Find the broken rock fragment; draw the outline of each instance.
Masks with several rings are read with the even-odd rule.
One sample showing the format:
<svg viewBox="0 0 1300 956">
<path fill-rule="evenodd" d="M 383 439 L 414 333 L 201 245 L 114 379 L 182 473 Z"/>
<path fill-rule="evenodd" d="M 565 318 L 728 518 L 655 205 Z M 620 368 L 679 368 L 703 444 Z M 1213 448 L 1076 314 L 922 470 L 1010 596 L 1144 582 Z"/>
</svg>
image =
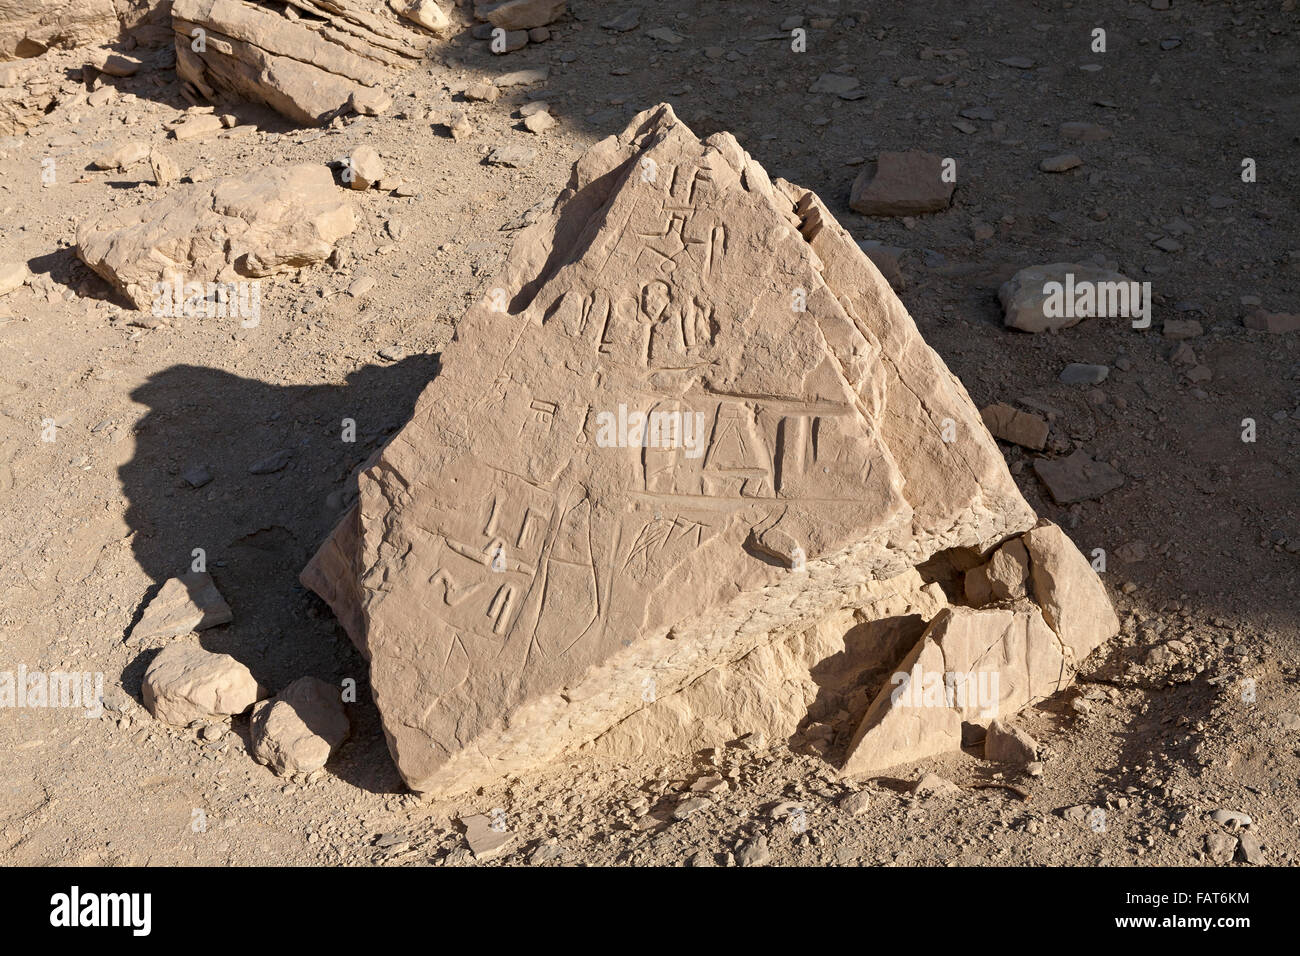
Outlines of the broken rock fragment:
<svg viewBox="0 0 1300 956">
<path fill-rule="evenodd" d="M 242 176 L 217 179 L 177 189 L 161 199 L 82 222 L 77 231 L 77 249 L 80 259 L 125 295 L 139 309 L 149 309 L 158 294 L 158 283 L 228 282 L 292 271 L 327 259 L 339 239 L 353 231 L 356 224 L 352 206 L 325 166 L 302 165 L 285 168 L 265 168 Z"/>
<path fill-rule="evenodd" d="M 1013 539 L 994 552 L 989 561 L 967 572 L 964 579 L 966 597 L 974 606 L 982 606 L 989 603 L 1011 600 L 1025 596 L 1029 570 L 1029 555 L 1021 539 Z"/>
<path fill-rule="evenodd" d="M 142 64 L 140 60 L 106 50 L 99 50 L 94 53 L 86 63 L 86 68 L 111 76 L 121 78 L 135 76 Z"/>
<path fill-rule="evenodd" d="M 535 134 L 540 134 L 550 129 L 556 125 L 556 121 L 547 111 L 538 111 L 527 116 L 524 120 L 524 124 L 527 130 Z"/>
<path fill-rule="evenodd" d="M 449 36 L 453 28 L 450 19 L 435 0 L 390 0 L 393 9 L 403 18 L 420 26 L 441 37 Z"/>
<path fill-rule="evenodd" d="M 1120 472 L 1106 462 L 1096 461 L 1081 448 L 1064 459 L 1036 458 L 1032 467 L 1046 486 L 1057 504 L 1063 505 L 1099 497 L 1123 485 L 1124 479 Z"/>
<path fill-rule="evenodd" d="M 460 821 L 466 829 L 466 841 L 476 860 L 483 861 L 489 860 L 508 852 L 515 839 L 515 834 L 506 828 L 504 815 L 498 812 L 494 815 L 476 814 L 462 817 Z"/>
<path fill-rule="evenodd" d="M 957 796 L 960 792 L 961 788 L 945 778 L 933 773 L 926 773 L 913 783 L 911 790 L 916 798 Z"/>
<path fill-rule="evenodd" d="M 875 775 L 901 762 L 911 762 L 960 748 L 963 721 L 985 725 L 998 716 L 1007 716 L 1062 689 L 1071 677 L 1060 643 L 1036 606 L 1024 601 L 1016 607 L 981 609 L 955 607 L 942 610 L 872 703 L 850 745 L 843 772 L 852 777 Z"/>
<path fill-rule="evenodd" d="M 344 170 L 343 177 L 346 185 L 355 190 L 366 190 L 383 178 L 385 173 L 384 165 L 377 151 L 372 146 L 362 145 L 354 149 Z"/>
<path fill-rule="evenodd" d="M 640 745 L 643 753 L 713 739 L 814 727 L 823 742 L 831 728 L 802 696 L 845 647 L 864 649 L 836 678 L 837 710 L 865 707 L 902 658 L 914 656 L 1001 668 L 1000 707 L 1012 709 L 1052 692 L 1069 678 L 1062 648 L 1037 607 L 1023 597 L 1010 608 L 951 607 L 915 569 L 950 548 L 985 554 L 1036 523 L 967 393 L 925 342 L 888 284 L 816 195 L 767 173 L 725 132 L 700 140 L 662 104 L 583 154 L 553 209 L 520 233 L 502 271 L 463 318 L 413 416 L 358 478 L 358 500 L 303 573 L 303 581 L 329 603 L 370 662 L 372 687 L 393 757 L 409 787 L 427 793 L 459 793 L 552 761 Z M 859 749 L 859 767 L 916 759 L 911 730 L 900 725 L 891 744 L 877 735 Z M 771 674 L 791 675 L 788 693 L 767 696 Z M 946 707 L 955 726 L 938 750 L 959 746 L 961 715 Z"/>
<path fill-rule="evenodd" d="M 241 714 L 267 694 L 246 667 L 229 655 L 212 653 L 192 645 L 172 644 L 160 651 L 151 662 L 144 676 L 141 693 L 145 707 L 161 722 L 184 727 L 194 720 Z"/>
<path fill-rule="evenodd" d="M 463 92 L 465 99 L 469 101 L 495 102 L 500 94 L 500 90 L 495 84 L 484 81 L 477 81 L 467 85 Z"/>
<path fill-rule="evenodd" d="M 1030 581 L 1035 601 L 1041 607 L 1044 618 L 1075 661 L 1081 661 L 1096 648 L 1119 631 L 1119 623 L 1101 580 L 1087 560 L 1061 528 L 1048 521 L 1043 521 L 1021 537 L 1029 559 Z"/>
<path fill-rule="evenodd" d="M 28 282 L 31 277 L 31 271 L 25 262 L 2 262 L 0 266 L 0 295 L 5 295 L 18 289 Z"/>
<path fill-rule="evenodd" d="M 1005 404 L 1000 403 L 981 409 L 981 416 L 986 426 L 995 437 L 1028 448 L 1041 451 L 1045 446 L 1049 431 L 1048 423 L 1040 417 L 1031 413 L 1023 412 Z"/>
<path fill-rule="evenodd" d="M 494 2 L 487 0 L 476 0 L 474 7 L 475 18 L 508 31 L 527 30 L 547 25 L 564 14 L 568 0 L 501 0 Z"/>
<path fill-rule="evenodd" d="M 850 776 L 868 776 L 893 766 L 956 749 L 961 743 L 963 726 L 987 727 L 993 718 L 1007 719 L 1017 711 L 1066 687 L 1080 663 L 1099 645 L 1119 632 L 1119 624 L 1099 577 L 1063 531 L 1049 521 L 1041 521 L 1034 529 L 1001 545 L 987 564 L 966 574 L 966 588 L 980 599 L 993 599 L 995 588 L 1001 603 L 987 608 L 947 607 L 934 616 L 918 644 L 894 670 L 873 701 L 849 745 L 843 771 Z"/>
<path fill-rule="evenodd" d="M 870 216 L 904 216 L 942 211 L 949 206 L 955 187 L 955 177 L 945 174 L 944 158 L 919 150 L 903 152 L 885 152 L 881 154 L 874 170 L 865 167 L 853 184 L 849 205 L 854 211 Z"/>
<path fill-rule="evenodd" d="M 148 158 L 156 185 L 165 186 L 179 179 L 180 175 L 178 166 L 172 159 L 160 150 L 154 149 L 149 153 Z"/>
<path fill-rule="evenodd" d="M 151 640 L 175 637 L 233 621 L 232 612 L 217 589 L 210 575 L 205 572 L 191 572 L 167 581 L 157 595 L 149 604 L 140 620 L 131 630 L 127 641 L 132 644 Z"/>
<path fill-rule="evenodd" d="M 258 762 L 266 765 L 279 774 L 311 773 L 324 767 L 331 754 L 349 735 L 350 724 L 343 705 L 339 688 L 315 677 L 303 677 L 291 683 L 274 698 L 260 702 L 254 707 L 249 724 L 252 753 Z"/>
<path fill-rule="evenodd" d="M 995 762 L 1023 764 L 1036 760 L 1038 744 L 1028 733 L 1016 726 L 995 719 L 989 725 L 984 743 L 984 758 Z"/>
<path fill-rule="evenodd" d="M 1043 159 L 1038 166 L 1041 171 L 1052 173 L 1063 173 L 1083 165 L 1083 160 L 1075 154 L 1063 154 Z"/>
<path fill-rule="evenodd" d="M 124 170 L 147 157 L 150 151 L 148 144 L 141 142 L 132 142 L 120 146 L 101 155 L 91 162 L 91 167 L 98 170 Z"/>
<path fill-rule="evenodd" d="M 1249 329 L 1277 334 L 1296 331 L 1300 331 L 1300 313 L 1293 314 L 1269 312 L 1261 309 L 1254 309 L 1243 318 L 1243 325 Z"/>
<path fill-rule="evenodd" d="M 1055 263 L 1028 267 L 1019 271 L 999 288 L 999 298 L 1004 310 L 1004 325 L 1027 332 L 1055 331 L 1073 326 L 1085 318 L 1096 316 L 1114 316 L 1134 314 L 1133 283 L 1122 274 L 1095 266 L 1076 263 Z"/>
<path fill-rule="evenodd" d="M 220 118 L 214 114 L 204 114 L 200 113 L 192 116 L 182 122 L 172 130 L 174 138 L 178 141 L 187 141 L 201 139 L 215 135 L 221 131 L 224 127 Z"/>
</svg>

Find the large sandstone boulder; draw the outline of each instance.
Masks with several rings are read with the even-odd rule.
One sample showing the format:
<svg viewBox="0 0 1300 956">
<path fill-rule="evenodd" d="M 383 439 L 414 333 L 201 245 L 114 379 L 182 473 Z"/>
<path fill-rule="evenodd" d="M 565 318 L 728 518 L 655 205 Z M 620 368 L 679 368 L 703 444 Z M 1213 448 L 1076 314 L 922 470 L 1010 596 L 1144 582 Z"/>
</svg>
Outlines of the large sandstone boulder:
<svg viewBox="0 0 1300 956">
<path fill-rule="evenodd" d="M 932 622 L 957 612 L 919 569 L 941 551 L 983 554 L 1036 523 L 966 392 L 923 340 L 890 286 L 813 193 L 767 175 L 725 132 L 701 141 L 662 104 L 585 153 L 550 214 L 521 234 L 499 278 L 463 318 L 412 418 L 359 477 L 359 499 L 302 575 L 305 583 L 328 601 L 370 662 L 373 692 L 398 769 L 417 792 L 460 792 L 571 754 L 681 749 L 762 723 L 781 734 L 807 719 L 820 685 L 832 686 L 835 710 L 859 713 L 912 647 L 943 646 Z M 1033 631 L 1062 653 L 1037 607 L 991 612 L 1009 635 Z M 1013 700 L 1017 706 L 1056 686 L 1036 668 Z"/>
<path fill-rule="evenodd" d="M 77 253 L 84 262 L 123 293 L 139 309 L 148 309 L 156 300 L 158 283 L 222 283 L 292 271 L 327 259 L 339 239 L 353 231 L 356 221 L 351 203 L 325 166 L 302 165 L 285 168 L 265 168 L 240 177 L 228 177 L 176 189 L 164 198 L 83 222 L 77 230 Z"/>
<path fill-rule="evenodd" d="M 296 123 L 315 126 L 345 112 L 381 113 L 391 99 L 381 88 L 396 72 L 419 64 L 427 49 L 430 35 L 386 7 L 364 5 L 356 0 L 302 1 L 287 8 L 285 14 L 269 6 L 242 0 L 174 0 L 172 26 L 176 34 L 177 74 L 194 93 L 213 101 L 226 96 L 266 104 Z M 310 18 L 297 14 L 300 7 Z"/>
</svg>

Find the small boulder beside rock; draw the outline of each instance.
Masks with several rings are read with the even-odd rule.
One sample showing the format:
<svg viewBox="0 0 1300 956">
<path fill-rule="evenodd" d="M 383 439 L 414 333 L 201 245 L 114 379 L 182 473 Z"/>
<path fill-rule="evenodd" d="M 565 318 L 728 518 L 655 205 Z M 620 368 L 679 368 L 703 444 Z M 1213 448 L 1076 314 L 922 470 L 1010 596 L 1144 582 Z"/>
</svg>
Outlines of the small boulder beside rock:
<svg viewBox="0 0 1300 956">
<path fill-rule="evenodd" d="M 247 667 L 228 655 L 209 652 L 199 647 L 185 644 L 173 644 L 162 650 L 153 660 L 146 671 L 142 687 L 143 704 L 157 720 L 176 726 L 186 726 L 193 721 L 240 714 L 247 710 L 268 693 L 259 685 Z"/>
<path fill-rule="evenodd" d="M 1038 744 L 1028 733 L 1019 728 L 995 719 L 990 724 L 985 737 L 984 746 L 985 759 L 1002 763 L 1027 764 L 1037 758 Z"/>
<path fill-rule="evenodd" d="M 274 698 L 260 703 L 254 708 L 250 723 L 250 736 L 253 755 L 258 762 L 270 766 L 277 774 L 311 773 L 324 767 L 331 754 L 349 735 L 350 724 L 343 705 L 339 688 L 315 677 L 303 677 L 291 683 Z"/>
</svg>

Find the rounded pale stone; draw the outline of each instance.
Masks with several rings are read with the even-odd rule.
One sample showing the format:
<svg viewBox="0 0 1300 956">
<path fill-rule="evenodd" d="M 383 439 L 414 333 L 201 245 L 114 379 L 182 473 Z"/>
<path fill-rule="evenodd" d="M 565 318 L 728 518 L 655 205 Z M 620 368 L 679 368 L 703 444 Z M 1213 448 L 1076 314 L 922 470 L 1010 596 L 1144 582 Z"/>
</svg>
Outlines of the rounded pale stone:
<svg viewBox="0 0 1300 956">
<path fill-rule="evenodd" d="M 250 723 L 250 736 L 254 758 L 281 774 L 310 773 L 323 768 L 331 753 L 349 734 L 350 724 L 344 709 L 339 688 L 315 677 L 305 677 L 292 682 L 275 698 L 258 704 L 254 709 Z"/>
<path fill-rule="evenodd" d="M 266 693 L 247 668 L 229 655 L 212 653 L 195 646 L 174 644 L 159 652 L 145 673 L 142 691 L 145 706 L 159 721 L 183 727 L 194 720 L 243 713 Z"/>
</svg>

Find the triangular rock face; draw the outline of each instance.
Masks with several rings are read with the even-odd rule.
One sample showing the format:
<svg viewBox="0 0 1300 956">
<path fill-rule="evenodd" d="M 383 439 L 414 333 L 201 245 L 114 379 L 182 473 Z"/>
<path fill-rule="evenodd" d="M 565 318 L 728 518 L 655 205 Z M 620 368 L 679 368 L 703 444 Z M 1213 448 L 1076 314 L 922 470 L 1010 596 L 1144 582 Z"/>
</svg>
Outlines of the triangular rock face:
<svg viewBox="0 0 1300 956">
<path fill-rule="evenodd" d="M 455 793 L 573 752 L 705 675 L 847 608 L 865 585 L 904 574 L 944 548 L 986 550 L 1036 523 L 965 390 L 923 340 L 885 280 L 812 192 L 768 177 L 728 133 L 700 140 L 662 104 L 584 154 L 549 217 L 522 233 L 498 281 L 466 315 L 411 420 L 360 477 L 358 502 L 302 575 L 305 583 L 327 600 L 371 662 L 373 691 L 401 775 L 415 790 Z"/>
</svg>

